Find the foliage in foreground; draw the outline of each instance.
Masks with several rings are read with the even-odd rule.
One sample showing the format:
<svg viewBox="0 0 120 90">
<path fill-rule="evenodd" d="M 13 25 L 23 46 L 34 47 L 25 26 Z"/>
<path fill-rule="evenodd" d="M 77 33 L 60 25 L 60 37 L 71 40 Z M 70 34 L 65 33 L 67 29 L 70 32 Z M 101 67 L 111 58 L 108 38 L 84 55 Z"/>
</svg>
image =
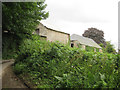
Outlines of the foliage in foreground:
<svg viewBox="0 0 120 90">
<path fill-rule="evenodd" d="M 48 6 L 44 3 L 45 1 L 46 0 L 41 0 L 38 2 L 2 2 L 2 40 L 3 38 L 2 43 L 2 59 L 11 59 L 15 58 L 17 54 L 16 55 L 19 45 L 23 42 L 21 41 L 27 38 L 25 37 L 29 37 L 36 29 L 36 28 L 40 22 L 38 22 L 44 19 L 48 18 L 49 14 L 49 13 L 45 11 L 46 6 Z"/>
<path fill-rule="evenodd" d="M 52 43 L 44 41 L 40 41 L 39 39 L 27 39 L 29 40 L 25 40 L 22 46 L 21 46 L 19 54 L 15 62 L 14 66 L 14 70 L 16 74 L 23 77 L 27 75 L 30 78 L 27 78 L 30 82 L 34 84 L 34 87 L 41 88 L 76 88 L 74 87 L 81 88 L 100 88 L 98 87 L 105 88 L 116 88 L 120 87 L 120 76 L 118 76 L 118 61 L 120 64 L 120 58 L 118 55 L 103 53 L 96 52 L 98 53 L 82 51 L 76 48 L 71 48 L 67 46 L 61 44 L 57 42 L 56 43 Z"/>
<path fill-rule="evenodd" d="M 33 33 L 33 30 L 34 32 L 36 28 L 39 23 L 40 20 L 45 19 L 48 17 L 48 12 L 45 11 L 45 9 L 47 5 L 45 4 L 44 3 L 45 0 L 41 0 L 40 2 L 3 2 L 2 5 L 2 19 L 3 31 L 7 31 L 6 30 L 11 33 L 16 35 L 22 38 L 25 37 L 25 36 Z"/>
</svg>

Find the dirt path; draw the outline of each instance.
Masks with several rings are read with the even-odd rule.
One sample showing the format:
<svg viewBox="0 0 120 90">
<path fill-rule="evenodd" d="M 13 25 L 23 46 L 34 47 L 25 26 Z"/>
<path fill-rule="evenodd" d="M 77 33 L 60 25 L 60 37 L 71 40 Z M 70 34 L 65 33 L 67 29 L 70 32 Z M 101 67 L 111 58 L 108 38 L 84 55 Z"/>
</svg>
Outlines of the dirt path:
<svg viewBox="0 0 120 90">
<path fill-rule="evenodd" d="M 17 76 L 16 78 L 16 76 L 13 72 L 11 64 L 12 66 L 13 62 L 8 62 L 2 65 L 3 68 L 1 69 L 3 70 L 2 77 L 2 88 L 19 88 L 26 89 L 24 88 L 28 89 L 27 88 L 18 78 Z"/>
</svg>

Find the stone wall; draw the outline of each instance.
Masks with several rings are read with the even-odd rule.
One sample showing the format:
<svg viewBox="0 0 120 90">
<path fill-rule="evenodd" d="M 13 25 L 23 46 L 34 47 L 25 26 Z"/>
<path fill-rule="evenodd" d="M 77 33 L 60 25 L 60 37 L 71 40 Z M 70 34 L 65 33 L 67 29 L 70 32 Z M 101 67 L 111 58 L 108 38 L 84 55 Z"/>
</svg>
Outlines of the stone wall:
<svg viewBox="0 0 120 90">
<path fill-rule="evenodd" d="M 67 34 L 57 31 L 49 29 L 47 31 L 47 40 L 50 41 L 54 41 L 52 42 L 57 41 L 58 41 L 64 44 L 66 44 L 70 41 L 69 40 L 70 35 L 68 34 Z"/>
<path fill-rule="evenodd" d="M 73 48 L 74 47 L 80 48 L 78 46 L 79 42 L 75 40 L 70 42 L 72 43 L 70 44 L 73 44 Z"/>
<path fill-rule="evenodd" d="M 99 49 L 99 52 L 102 52 L 102 49 Z"/>
<path fill-rule="evenodd" d="M 39 29 L 39 35 L 43 36 L 47 36 L 47 30 L 44 25 L 40 23 L 38 27 L 36 28 Z"/>
<path fill-rule="evenodd" d="M 82 48 L 84 50 L 86 50 L 87 46 L 79 43 L 77 40 L 71 40 L 71 44 L 73 44 L 73 47 Z M 94 47 L 94 52 L 98 52 L 97 51 L 96 49 L 98 49 Z M 99 52 L 102 52 L 102 49 L 99 48 Z M 81 45 L 81 47 L 77 46 L 80 45 Z"/>
<path fill-rule="evenodd" d="M 40 23 L 38 27 L 36 27 L 38 28 L 36 29 L 40 31 L 38 32 L 40 36 L 44 36 L 47 38 L 45 39 L 52 42 L 57 41 L 58 41 L 64 44 L 68 44 L 69 43 L 70 35 L 67 33 L 63 33 L 65 32 L 58 31 L 48 28 L 42 24 Z"/>
</svg>

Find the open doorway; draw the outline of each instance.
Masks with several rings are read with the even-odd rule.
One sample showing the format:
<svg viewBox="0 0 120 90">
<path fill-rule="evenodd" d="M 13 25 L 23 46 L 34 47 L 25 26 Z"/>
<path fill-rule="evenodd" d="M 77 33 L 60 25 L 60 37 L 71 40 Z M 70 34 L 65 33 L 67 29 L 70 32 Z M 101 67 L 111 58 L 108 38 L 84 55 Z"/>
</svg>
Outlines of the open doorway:
<svg viewBox="0 0 120 90">
<path fill-rule="evenodd" d="M 74 45 L 75 44 L 71 43 L 71 47 L 74 47 Z"/>
</svg>

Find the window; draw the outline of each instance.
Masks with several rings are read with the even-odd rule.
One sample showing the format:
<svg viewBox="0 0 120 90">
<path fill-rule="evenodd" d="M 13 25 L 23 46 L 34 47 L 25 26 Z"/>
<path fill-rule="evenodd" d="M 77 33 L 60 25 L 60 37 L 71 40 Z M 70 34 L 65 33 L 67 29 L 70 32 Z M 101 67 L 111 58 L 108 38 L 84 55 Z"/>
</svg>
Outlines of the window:
<svg viewBox="0 0 120 90">
<path fill-rule="evenodd" d="M 39 29 L 35 29 L 37 30 L 35 31 L 38 36 L 39 34 Z"/>
<path fill-rule="evenodd" d="M 75 44 L 71 43 L 71 47 L 74 47 L 74 45 Z"/>
</svg>

